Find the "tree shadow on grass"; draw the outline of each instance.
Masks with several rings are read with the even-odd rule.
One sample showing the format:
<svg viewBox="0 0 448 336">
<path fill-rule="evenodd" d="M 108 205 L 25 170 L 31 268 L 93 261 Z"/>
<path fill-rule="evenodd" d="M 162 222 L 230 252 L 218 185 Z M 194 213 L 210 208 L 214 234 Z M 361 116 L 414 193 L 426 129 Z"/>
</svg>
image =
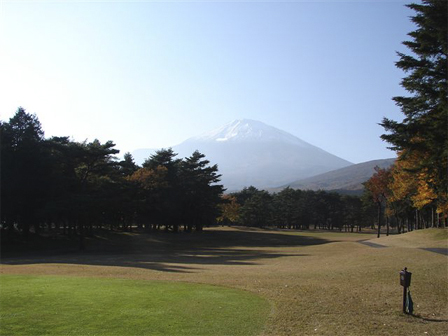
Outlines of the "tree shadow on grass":
<svg viewBox="0 0 448 336">
<path fill-rule="evenodd" d="M 443 319 L 429 318 L 414 314 L 409 315 L 411 316 L 418 319 L 428 322 L 448 322 L 448 319 Z"/>
<path fill-rule="evenodd" d="M 2 258 L 1 263 L 8 265 L 22 265 L 47 263 L 54 264 L 58 263 L 69 264 L 105 266 L 133 267 L 168 272 L 187 273 L 198 272 L 207 265 L 258 265 L 262 259 L 269 259 L 290 256 L 305 256 L 305 254 L 285 253 L 277 249 L 283 247 L 292 247 L 324 244 L 331 241 L 319 238 L 286 234 L 279 232 L 270 232 L 259 230 L 205 230 L 204 232 L 191 234 L 183 233 L 174 234 L 159 232 L 149 234 L 141 233 L 112 233 L 108 232 L 93 238 L 88 238 L 87 251 L 65 251 L 65 254 L 36 256 L 31 254 L 19 257 Z"/>
</svg>

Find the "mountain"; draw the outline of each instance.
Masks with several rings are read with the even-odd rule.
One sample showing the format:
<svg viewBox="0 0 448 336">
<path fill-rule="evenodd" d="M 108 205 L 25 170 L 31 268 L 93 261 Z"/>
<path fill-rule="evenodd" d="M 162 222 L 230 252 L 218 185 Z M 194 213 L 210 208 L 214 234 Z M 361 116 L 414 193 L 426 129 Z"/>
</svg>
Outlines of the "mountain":
<svg viewBox="0 0 448 336">
<path fill-rule="evenodd" d="M 304 179 L 293 182 L 276 189 L 277 191 L 289 186 L 289 187 L 294 189 L 323 190 L 333 190 L 347 193 L 360 194 L 364 188 L 362 183 L 367 181 L 374 173 L 374 168 L 377 166 L 381 168 L 388 168 L 396 161 L 392 157 L 391 159 L 375 160 L 353 165 Z"/>
<path fill-rule="evenodd" d="M 136 150 L 135 150 L 131 153 L 133 157 L 135 162 L 139 165 L 142 165 L 144 161 L 157 151 L 157 149 L 141 148 Z"/>
<path fill-rule="evenodd" d="M 190 156 L 195 150 L 200 150 L 212 164 L 218 164 L 219 171 L 222 176 L 221 180 L 228 191 L 235 191 L 251 185 L 261 189 L 273 187 L 340 168 L 352 165 L 353 164 L 308 143 L 289 133 L 255 120 L 244 119 L 234 121 L 222 127 L 188 139 L 177 146 L 173 146 L 173 150 L 182 158 Z"/>
</svg>

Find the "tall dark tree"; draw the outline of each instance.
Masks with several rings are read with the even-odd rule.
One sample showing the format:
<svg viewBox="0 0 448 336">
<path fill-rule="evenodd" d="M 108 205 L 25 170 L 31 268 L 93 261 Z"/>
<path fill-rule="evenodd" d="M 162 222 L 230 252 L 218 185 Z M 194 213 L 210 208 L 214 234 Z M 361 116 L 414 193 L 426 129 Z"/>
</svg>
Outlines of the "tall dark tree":
<svg viewBox="0 0 448 336">
<path fill-rule="evenodd" d="M 120 165 L 120 172 L 122 176 L 130 176 L 139 169 L 139 167 L 135 162 L 133 156 L 128 152 L 124 154 L 123 160 L 119 163 Z"/>
<path fill-rule="evenodd" d="M 35 144 L 43 140 L 44 140 L 44 132 L 40 122 L 35 114 L 30 114 L 26 112 L 24 108 L 19 107 L 14 116 L 10 119 L 8 123 L 4 125 L 5 138 L 8 142 L 7 144 L 12 148 L 19 151 L 22 147 L 29 146 L 35 146 Z"/>
<path fill-rule="evenodd" d="M 235 198 L 236 196 L 237 203 L 242 206 L 244 205 L 246 201 L 259 192 L 259 191 L 256 187 L 252 186 L 248 187 L 243 188 L 241 191 L 232 194 Z"/>
<path fill-rule="evenodd" d="M 214 223 L 219 215 L 219 205 L 222 201 L 221 197 L 224 191 L 223 185 L 218 184 L 220 177 L 217 165 L 209 166 L 210 162 L 205 159 L 205 155 L 196 150 L 192 155 L 184 160 L 181 165 L 180 176 L 180 180 L 182 196 L 183 214 L 182 219 L 186 225 L 187 231 L 191 231 L 194 227 L 197 231 L 201 231 L 204 225 L 209 225 Z"/>
<path fill-rule="evenodd" d="M 149 168 L 141 168 L 125 179 L 131 184 L 131 198 L 133 202 L 132 206 L 136 221 L 139 227 L 145 227 L 146 230 L 155 229 L 167 224 L 167 220 L 164 211 L 168 204 L 165 200 L 164 197 L 169 194 L 170 185 L 167 176 L 167 167 L 159 166 L 153 169 Z"/>
<path fill-rule="evenodd" d="M 411 40 L 402 43 L 411 50 L 411 54 L 398 53 L 400 60 L 396 63 L 397 67 L 403 70 L 407 75 L 400 84 L 411 94 L 407 97 L 401 96 L 393 98 L 404 115 L 404 120 L 400 122 L 384 118 L 381 124 L 387 132 L 381 138 L 392 144 L 391 148 L 401 153 L 399 160 L 406 160 L 408 156 L 420 156 L 421 160 L 412 168 L 415 174 L 423 173 L 426 177 L 427 182 L 437 196 L 437 205 L 440 212 L 448 212 L 448 200 L 446 188 L 448 184 L 447 174 L 448 160 L 448 101 L 447 70 L 448 2 L 444 0 L 423 0 L 421 4 L 410 4 L 408 7 L 417 12 L 412 18 L 418 29 L 409 33 Z"/>
<path fill-rule="evenodd" d="M 80 184 L 76 173 L 76 169 L 79 163 L 78 157 L 79 149 L 79 145 L 71 140 L 67 137 L 52 137 L 44 142 L 42 156 L 45 162 L 45 173 L 48 177 L 46 187 L 40 192 L 46 194 L 46 202 L 45 206 L 42 210 L 45 221 L 54 223 L 58 227 L 62 224 L 65 233 L 67 224 L 74 225 L 74 221 L 77 211 L 75 204 L 77 199 L 76 196 L 80 189 Z"/>
<path fill-rule="evenodd" d="M 295 190 L 288 187 L 284 189 L 280 192 L 276 194 L 273 200 L 273 208 L 274 220 L 278 227 L 291 229 L 296 228 L 303 224 L 302 215 L 302 207 L 301 190 Z"/>
<path fill-rule="evenodd" d="M 39 209 L 42 208 L 43 196 L 41 192 L 46 184 L 42 156 L 42 144 L 44 140 L 44 133 L 40 123 L 36 115 L 27 113 L 22 107 L 19 107 L 15 115 L 6 123 L 1 123 L 1 163 L 2 167 L 1 171 L 2 195 L 1 199 L 2 217 L 2 221 L 7 225 L 17 224 L 22 232 L 27 235 L 32 225 L 38 225 L 37 218 Z"/>
<path fill-rule="evenodd" d="M 344 207 L 343 218 L 345 227 L 354 233 L 354 229 L 357 227 L 359 231 L 361 225 L 362 219 L 362 202 L 360 197 L 345 195 L 341 197 Z"/>
<path fill-rule="evenodd" d="M 272 224 L 272 219 L 273 215 L 272 208 L 272 201 L 273 197 L 267 191 L 263 190 L 257 190 L 252 189 L 251 192 L 253 192 L 252 196 L 246 200 L 244 204 L 240 209 L 240 219 L 243 225 L 259 227 L 263 227 L 268 226 Z"/>
<path fill-rule="evenodd" d="M 119 150 L 115 149 L 115 145 L 111 140 L 103 144 L 96 138 L 93 142 L 75 143 L 71 144 L 71 157 L 74 162 L 74 167 L 76 179 L 76 188 L 72 198 L 72 208 L 76 209 L 75 218 L 80 239 L 80 249 L 84 249 L 84 237 L 88 228 L 91 232 L 94 224 L 102 223 L 104 219 L 103 214 L 110 216 L 118 209 L 110 203 L 118 191 L 113 187 L 117 187 L 113 180 L 119 177 L 118 161 L 115 158 L 115 154 L 119 153 Z"/>
<path fill-rule="evenodd" d="M 182 210 L 182 198 L 179 177 L 180 166 L 182 160 L 176 158 L 177 154 L 170 148 L 168 149 L 161 149 L 151 156 L 143 163 L 143 167 L 154 172 L 163 172 L 163 179 L 164 183 L 160 183 L 156 190 L 153 189 L 153 195 L 157 195 L 157 199 L 153 199 L 153 205 L 155 219 L 159 225 L 164 225 L 167 230 L 171 228 L 174 232 L 178 231 L 180 220 L 181 222 Z"/>
</svg>

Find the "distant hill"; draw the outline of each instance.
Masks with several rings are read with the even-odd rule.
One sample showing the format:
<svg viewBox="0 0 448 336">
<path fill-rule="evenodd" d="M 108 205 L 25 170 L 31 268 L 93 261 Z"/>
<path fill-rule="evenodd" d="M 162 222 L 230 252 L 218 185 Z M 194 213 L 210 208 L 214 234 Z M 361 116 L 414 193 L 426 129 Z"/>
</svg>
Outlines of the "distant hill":
<svg viewBox="0 0 448 336">
<path fill-rule="evenodd" d="M 172 148 L 181 158 L 190 156 L 196 150 L 200 150 L 212 164 L 218 164 L 219 172 L 222 176 L 222 182 L 228 191 L 236 191 L 251 185 L 265 189 L 285 184 L 291 181 L 297 180 L 351 165 L 351 163 L 308 143 L 289 133 L 255 120 L 242 119 L 234 121 L 217 129 L 189 139 Z M 140 150 L 134 154 L 137 163 L 141 164 L 137 157 L 147 157 L 152 153 L 148 150 Z"/>
<path fill-rule="evenodd" d="M 307 190 L 331 190 L 340 192 L 346 194 L 359 194 L 364 189 L 362 183 L 368 180 L 373 175 L 375 167 L 386 168 L 391 166 L 396 160 L 392 158 L 390 159 L 375 160 L 353 165 L 308 178 L 298 180 L 288 184 L 286 184 L 279 188 L 276 188 L 277 191 L 289 186 L 289 188 Z"/>
</svg>

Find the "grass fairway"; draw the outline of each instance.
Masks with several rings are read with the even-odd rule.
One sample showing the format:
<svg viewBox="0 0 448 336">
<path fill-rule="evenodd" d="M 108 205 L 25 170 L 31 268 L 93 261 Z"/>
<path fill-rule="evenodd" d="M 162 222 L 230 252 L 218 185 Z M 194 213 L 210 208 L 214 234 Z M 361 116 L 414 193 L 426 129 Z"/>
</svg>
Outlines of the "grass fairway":
<svg viewBox="0 0 448 336">
<path fill-rule="evenodd" d="M 101 287 L 99 278 L 127 283 L 123 280 L 167 281 L 173 284 L 194 283 L 214 285 L 243 290 L 235 292 L 243 295 L 250 292 L 270 302 L 272 307 L 263 329 L 253 329 L 253 333 L 265 336 L 308 335 L 400 335 L 448 335 L 448 256 L 423 249 L 446 247 L 446 230 L 425 230 L 376 239 L 376 233 L 307 232 L 234 227 L 236 228 L 208 228 L 202 234 L 168 234 L 110 233 L 100 238 L 104 243 L 99 251 L 91 244 L 87 252 L 52 256 L 34 256 L 1 258 L 0 273 L 10 276 L 15 275 L 58 276 L 83 280 L 90 278 Z M 399 271 L 406 266 L 412 274 L 411 290 L 414 303 L 414 316 L 404 315 L 402 311 L 402 288 L 399 283 Z M 205 335 L 246 335 L 245 318 L 235 322 L 236 332 L 204 328 Z M 223 315 L 213 312 L 214 306 L 205 312 L 213 327 L 230 323 L 230 317 L 219 323 Z M 115 317 L 109 316 L 107 307 L 99 312 L 118 325 L 125 320 L 120 310 L 114 312 Z M 188 309 L 195 301 L 180 302 L 175 294 L 175 303 L 179 302 L 178 309 L 196 315 L 194 309 Z M 369 240 L 385 247 L 377 248 L 359 243 Z M 178 320 L 166 318 L 175 314 L 164 314 L 163 320 L 171 322 Z M 4 292 L 11 291 L 0 278 Z M 102 330 L 99 326 L 93 329 L 98 336 Z M 158 331 L 170 336 L 170 329 Z M 254 313 L 245 308 L 249 317 L 254 317 Z M 151 315 L 157 315 L 160 310 L 156 308 Z M 181 335 L 187 334 L 186 330 L 178 330 Z M 1 307 L 2 315 L 9 311 Z M 91 314 L 95 317 L 96 311 L 89 309 Z M 115 298 L 114 303 L 124 300 Z"/>
<path fill-rule="evenodd" d="M 1 279 L 1 289 L 0 304 L 1 310 L 0 335 L 254 335 L 260 333 L 270 309 L 269 303 L 260 297 L 244 291 L 206 285 L 165 282 L 88 278 L 41 276 L 21 276 L 3 275 Z"/>
<path fill-rule="evenodd" d="M 439 248 L 448 248 L 448 230 L 444 229 L 432 228 L 431 229 L 417 230 L 400 235 L 383 236 L 379 238 L 372 239 L 371 242 L 372 242 L 392 247 L 399 247 L 422 248 L 430 247 Z"/>
</svg>

